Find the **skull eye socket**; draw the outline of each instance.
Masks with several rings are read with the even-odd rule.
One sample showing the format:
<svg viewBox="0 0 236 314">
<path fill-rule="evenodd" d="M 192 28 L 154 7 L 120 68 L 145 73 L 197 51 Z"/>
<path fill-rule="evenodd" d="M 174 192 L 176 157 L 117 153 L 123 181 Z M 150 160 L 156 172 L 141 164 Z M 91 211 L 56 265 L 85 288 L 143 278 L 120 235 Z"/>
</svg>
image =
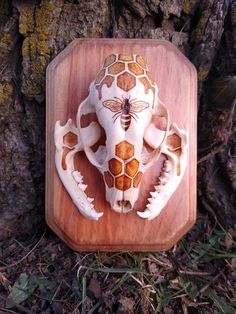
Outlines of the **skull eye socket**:
<svg viewBox="0 0 236 314">
<path fill-rule="evenodd" d="M 101 126 L 98 121 L 96 113 L 92 112 L 86 114 L 82 114 L 80 118 L 81 128 L 81 133 L 83 133 L 87 127 L 88 128 L 93 124 L 91 123 L 95 123 L 99 126 L 100 132 L 100 136 L 97 141 L 90 146 L 89 143 L 84 143 L 88 145 L 87 153 L 87 157 L 91 156 L 94 160 L 94 157 L 99 166 L 102 166 L 105 161 L 107 154 L 106 145 L 106 141 L 107 139 L 105 131 Z"/>
<path fill-rule="evenodd" d="M 151 147 L 145 140 L 144 138 L 143 143 L 143 145 L 141 157 L 142 163 L 144 166 L 148 164 L 152 156 L 153 151 L 154 153 L 154 148 Z"/>
<path fill-rule="evenodd" d="M 168 126 L 168 122 L 167 117 L 154 115 L 152 118 L 151 122 L 146 129 L 144 136 L 142 152 L 142 156 L 141 157 L 143 165 L 148 167 L 149 162 L 151 164 L 154 157 L 156 159 L 160 154 L 161 146 L 166 138 L 166 134 Z"/>
<path fill-rule="evenodd" d="M 151 121 L 155 126 L 158 129 L 163 130 L 161 131 L 166 131 L 167 127 L 167 119 L 164 117 L 157 116 L 153 116 Z"/>
</svg>

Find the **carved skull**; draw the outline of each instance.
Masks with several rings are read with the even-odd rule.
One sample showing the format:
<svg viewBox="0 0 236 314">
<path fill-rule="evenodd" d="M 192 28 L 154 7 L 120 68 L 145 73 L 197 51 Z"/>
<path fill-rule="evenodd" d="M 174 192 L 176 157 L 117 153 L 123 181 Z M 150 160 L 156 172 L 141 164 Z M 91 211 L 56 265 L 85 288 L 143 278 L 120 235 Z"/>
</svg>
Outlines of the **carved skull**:
<svg viewBox="0 0 236 314">
<path fill-rule="evenodd" d="M 164 152 L 167 158 L 157 185 L 144 212 L 138 212 L 140 217 L 151 219 L 157 216 L 181 181 L 186 166 L 186 149 L 187 145 L 185 132 L 179 130 L 176 125 L 169 126 L 169 117 L 167 108 L 158 99 L 158 89 L 142 57 L 137 55 L 124 55 L 112 54 L 106 58 L 103 66 L 90 86 L 89 95 L 79 106 L 76 120 L 77 128 L 69 120 L 66 126 L 62 127 L 57 122 L 55 132 L 55 140 L 58 152 L 64 145 L 60 139 L 67 132 L 78 135 L 78 143 L 74 148 L 73 153 L 67 157 L 66 162 L 69 166 L 70 172 L 77 181 L 79 192 L 75 192 L 77 187 L 70 188 L 68 173 L 63 172 L 61 168 L 61 153 L 58 158 L 56 153 L 56 163 L 59 174 L 70 195 L 82 214 L 90 218 L 97 219 L 101 215 L 94 210 L 91 199 L 87 197 L 83 190 L 87 186 L 83 184 L 81 174 L 73 168 L 73 154 L 83 149 L 88 159 L 100 172 L 103 176 L 106 188 L 106 198 L 113 210 L 122 213 L 132 210 L 139 194 L 140 183 L 145 172 L 159 157 L 160 153 Z M 96 113 L 97 121 L 92 122 L 86 127 L 82 126 L 82 117 L 90 113 Z M 153 122 L 153 117 L 163 117 L 165 127 L 159 130 Z M 104 143 L 100 144 L 101 133 L 105 134 Z M 172 144 L 168 146 L 167 136 Z M 173 135 L 178 137 L 173 142 Z M 177 157 L 175 151 L 180 150 Z M 163 196 L 158 195 L 161 191 Z"/>
</svg>

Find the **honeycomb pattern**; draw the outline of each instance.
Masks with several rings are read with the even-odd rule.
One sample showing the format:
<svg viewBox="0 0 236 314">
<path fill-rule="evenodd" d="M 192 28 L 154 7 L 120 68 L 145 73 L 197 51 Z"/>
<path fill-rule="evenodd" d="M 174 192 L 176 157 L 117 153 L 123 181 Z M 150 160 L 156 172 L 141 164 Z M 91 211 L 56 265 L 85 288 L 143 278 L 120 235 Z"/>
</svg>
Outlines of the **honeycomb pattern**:
<svg viewBox="0 0 236 314">
<path fill-rule="evenodd" d="M 102 80 L 105 74 L 105 70 L 103 69 L 99 71 L 97 75 L 95 80 L 95 84 L 100 84 L 100 83 Z"/>
<path fill-rule="evenodd" d="M 107 185 L 110 188 L 114 187 L 120 190 L 125 191 L 133 186 L 133 187 L 138 188 L 139 184 L 142 177 L 142 172 L 138 172 L 139 168 L 139 162 L 134 156 L 134 146 L 127 141 L 123 141 L 116 145 L 115 150 L 115 154 L 117 158 L 113 158 L 109 160 L 108 165 L 109 170 L 104 173 L 104 178 Z"/>
<path fill-rule="evenodd" d="M 150 89 L 155 95 L 155 83 L 153 78 L 151 74 L 147 68 L 144 60 L 141 56 L 137 55 L 110 54 L 105 60 L 103 67 L 97 74 L 95 80 L 95 85 L 98 90 L 99 94 L 99 99 L 103 98 L 102 97 L 102 88 L 105 84 L 109 88 L 113 83 L 117 83 L 117 86 L 121 89 L 127 92 L 136 87 L 138 82 L 144 85 L 145 93 L 148 93 Z"/>
<path fill-rule="evenodd" d="M 136 75 L 140 75 L 144 73 L 144 71 L 138 64 L 134 63 L 129 63 L 128 66 L 128 70 L 129 68 L 130 72 L 134 73 Z"/>
<path fill-rule="evenodd" d="M 108 73 L 111 74 L 117 74 L 121 72 L 125 69 L 125 64 L 121 62 L 117 62 L 115 63 L 108 68 Z"/>
<path fill-rule="evenodd" d="M 118 60 L 123 61 L 134 61 L 134 56 L 132 55 L 127 55 L 119 54 L 118 56 Z"/>
<path fill-rule="evenodd" d="M 113 55 L 110 55 L 106 58 L 104 63 L 104 67 L 106 67 L 112 64 L 116 61 L 116 55 L 112 54 Z"/>
<path fill-rule="evenodd" d="M 150 82 L 147 78 L 148 77 L 142 77 L 138 79 L 140 80 L 139 81 L 144 85 L 145 93 L 148 94 L 149 89 L 153 90 L 154 93 L 155 88 L 153 88 Z"/>
<path fill-rule="evenodd" d="M 138 172 L 133 181 L 133 185 L 136 189 L 138 187 L 141 180 L 143 174 L 141 173 L 143 172 Z"/>
<path fill-rule="evenodd" d="M 181 139 L 179 135 L 178 137 L 178 135 L 174 133 L 174 134 L 171 135 L 167 137 L 167 145 L 173 150 L 177 149 L 181 147 Z"/>
<path fill-rule="evenodd" d="M 139 163 L 137 159 L 133 159 L 127 163 L 125 168 L 126 172 L 129 176 L 134 177 L 137 172 L 139 167 Z"/>
<path fill-rule="evenodd" d="M 178 162 L 177 163 L 177 175 L 180 175 L 181 171 L 180 161 L 180 157 L 182 152 L 181 147 L 181 140 L 180 136 L 179 136 L 175 133 L 167 137 L 167 143 L 166 141 L 169 150 L 173 153 L 174 153 L 177 158 Z"/>
<path fill-rule="evenodd" d="M 128 72 L 125 72 L 121 74 L 117 77 L 117 86 L 120 88 L 125 91 L 128 91 L 135 87 L 136 83 L 136 81 L 135 76 L 134 76 Z"/>
<path fill-rule="evenodd" d="M 78 140 L 77 135 L 72 132 L 67 132 L 63 137 L 63 143 L 68 147 L 63 147 L 63 151 L 62 156 L 61 165 L 63 169 L 63 170 L 67 170 L 66 159 L 67 154 L 71 151 L 78 142 Z"/>
<path fill-rule="evenodd" d="M 120 159 L 125 160 L 130 159 L 134 154 L 134 146 L 128 142 L 127 141 L 123 141 L 116 145 L 115 149 L 115 153 Z"/>
<path fill-rule="evenodd" d="M 108 75 L 102 80 L 101 84 L 97 86 L 97 88 L 99 93 L 99 97 L 101 100 L 102 96 L 102 93 L 101 93 L 103 85 L 106 84 L 108 88 L 109 87 L 112 85 L 112 84 L 114 80 L 114 77 L 109 75 Z"/>
<path fill-rule="evenodd" d="M 73 148 L 78 142 L 77 135 L 71 132 L 68 132 L 68 133 L 64 135 L 63 139 L 63 143 L 69 147 L 69 148 Z"/>
<path fill-rule="evenodd" d="M 136 58 L 136 62 L 140 65 L 142 66 L 140 67 L 146 68 L 145 62 L 143 58 L 142 57 L 138 55 Z"/>
<path fill-rule="evenodd" d="M 113 177 L 109 172 L 105 172 L 104 174 L 104 178 L 106 183 L 109 188 L 113 187 L 114 183 L 114 181 Z"/>
<path fill-rule="evenodd" d="M 125 191 L 126 190 L 130 188 L 131 186 L 131 180 L 128 176 L 124 175 L 120 176 L 115 179 L 115 185 L 117 189 Z"/>
<path fill-rule="evenodd" d="M 121 173 L 122 171 L 122 163 L 118 160 L 114 158 L 112 158 L 109 162 L 109 169 L 111 173 L 115 176 Z"/>
<path fill-rule="evenodd" d="M 148 71 L 146 71 L 147 76 L 151 83 L 152 84 L 154 85 L 155 83 L 153 78 L 150 72 Z"/>
</svg>

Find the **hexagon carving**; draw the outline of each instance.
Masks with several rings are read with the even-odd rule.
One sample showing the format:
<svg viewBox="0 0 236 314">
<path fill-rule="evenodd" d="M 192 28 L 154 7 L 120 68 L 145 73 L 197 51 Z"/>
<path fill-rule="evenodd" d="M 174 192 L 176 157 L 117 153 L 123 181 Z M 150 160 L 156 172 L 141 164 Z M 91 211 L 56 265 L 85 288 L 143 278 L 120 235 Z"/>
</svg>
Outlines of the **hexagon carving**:
<svg viewBox="0 0 236 314">
<path fill-rule="evenodd" d="M 121 175 L 123 176 L 120 176 L 116 178 L 115 179 L 115 185 L 117 189 L 125 191 L 126 190 L 130 188 L 131 186 L 131 179 L 125 175 Z"/>
<path fill-rule="evenodd" d="M 126 172 L 126 175 L 127 173 L 130 177 L 134 177 L 138 170 L 139 166 L 139 161 L 137 159 L 133 159 L 127 163 L 125 168 Z"/>
<path fill-rule="evenodd" d="M 118 160 L 114 158 L 113 157 L 110 161 L 109 159 L 109 169 L 111 173 L 115 176 L 119 175 L 122 171 L 122 163 Z"/>
<path fill-rule="evenodd" d="M 111 74 L 117 74 L 121 72 L 125 69 L 125 64 L 120 62 L 116 62 L 115 64 L 111 65 L 108 69 L 108 73 Z"/>
<path fill-rule="evenodd" d="M 115 153 L 119 158 L 123 160 L 127 160 L 134 156 L 134 146 L 128 142 L 127 141 L 123 141 L 121 142 L 115 146 Z"/>
<path fill-rule="evenodd" d="M 69 132 L 65 135 L 64 135 L 63 139 L 63 143 L 69 147 L 72 148 L 78 143 L 77 135 L 71 132 Z"/>
<path fill-rule="evenodd" d="M 109 172 L 105 172 L 104 174 L 104 178 L 106 183 L 109 188 L 113 187 L 114 183 L 114 180 L 112 176 Z"/>
<path fill-rule="evenodd" d="M 123 73 L 117 77 L 117 86 L 122 89 L 122 90 L 127 91 L 131 90 L 136 84 L 136 80 L 135 76 L 129 73 L 129 72 L 125 72 Z"/>
</svg>

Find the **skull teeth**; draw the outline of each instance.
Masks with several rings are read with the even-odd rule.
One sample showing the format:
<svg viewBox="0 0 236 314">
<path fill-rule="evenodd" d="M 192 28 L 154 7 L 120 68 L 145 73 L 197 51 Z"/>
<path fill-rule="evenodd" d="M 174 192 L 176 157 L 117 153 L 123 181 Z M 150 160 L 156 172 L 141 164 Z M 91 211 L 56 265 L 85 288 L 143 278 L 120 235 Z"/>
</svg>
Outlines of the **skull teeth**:
<svg viewBox="0 0 236 314">
<path fill-rule="evenodd" d="M 165 183 L 166 184 L 167 184 L 170 178 L 170 174 L 171 166 L 170 162 L 167 159 L 164 163 L 161 174 L 160 175 L 158 179 L 158 185 L 154 187 L 155 189 L 155 191 L 154 192 L 150 192 L 151 198 L 148 198 L 148 203 L 146 206 L 146 210 L 143 212 L 138 212 L 138 215 L 142 218 L 146 218 L 147 220 L 150 216 L 150 215 L 154 208 L 155 208 L 158 206 L 159 200 L 158 198 L 160 193 L 163 191 Z"/>
<path fill-rule="evenodd" d="M 79 171 L 75 171 L 72 173 L 73 177 L 77 183 L 82 183 L 83 179 L 83 177 Z"/>
<path fill-rule="evenodd" d="M 79 188 L 83 191 L 85 191 L 87 187 L 88 186 L 82 183 L 79 183 Z"/>
<path fill-rule="evenodd" d="M 149 209 L 147 209 L 143 212 L 138 211 L 138 213 L 137 211 L 138 216 L 144 219 L 148 219 L 150 215 L 151 214 Z"/>
<path fill-rule="evenodd" d="M 169 161 L 167 159 L 164 163 L 163 170 L 167 173 L 171 171 L 171 165 Z"/>
<path fill-rule="evenodd" d="M 157 193 L 155 192 L 150 192 L 150 194 L 152 197 L 156 197 L 157 195 Z"/>
<path fill-rule="evenodd" d="M 156 187 L 155 185 L 155 189 L 157 193 L 160 193 L 162 189 L 162 186 L 161 185 L 157 185 Z"/>
<path fill-rule="evenodd" d="M 94 198 L 87 197 L 88 202 L 91 203 L 94 201 Z"/>
<path fill-rule="evenodd" d="M 168 181 L 170 178 L 170 174 L 169 174 L 165 172 L 164 175 L 164 176 Z"/>
<path fill-rule="evenodd" d="M 161 185 L 165 185 L 168 181 L 167 178 L 166 178 L 163 176 L 162 175 L 159 179 L 159 181 Z"/>
<path fill-rule="evenodd" d="M 74 171 L 72 174 L 75 180 L 78 184 L 79 188 L 84 192 L 86 190 L 87 186 L 86 184 L 83 184 L 83 177 L 79 171 Z"/>
</svg>

